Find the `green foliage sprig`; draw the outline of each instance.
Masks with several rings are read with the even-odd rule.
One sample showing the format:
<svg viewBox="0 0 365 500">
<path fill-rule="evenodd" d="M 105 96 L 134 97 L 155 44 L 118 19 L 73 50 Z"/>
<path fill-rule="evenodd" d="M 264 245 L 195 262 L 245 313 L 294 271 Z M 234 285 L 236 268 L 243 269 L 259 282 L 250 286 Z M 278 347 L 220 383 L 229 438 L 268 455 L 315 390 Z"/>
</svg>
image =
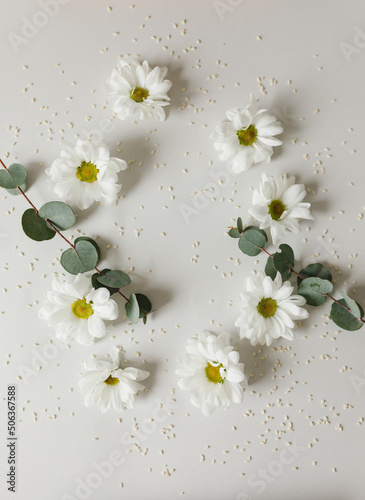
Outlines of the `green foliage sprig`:
<svg viewBox="0 0 365 500">
<path fill-rule="evenodd" d="M 96 267 L 100 260 L 101 254 L 98 244 L 91 237 L 77 237 L 73 244 L 60 232 L 70 228 L 76 223 L 76 217 L 71 207 L 65 203 L 58 201 L 47 202 L 38 210 L 25 194 L 27 173 L 25 168 L 21 164 L 15 163 L 8 168 L 0 158 L 1 165 L 5 169 L 0 172 L 0 186 L 6 189 L 12 195 L 23 195 L 31 207 L 24 212 L 21 223 L 24 233 L 30 238 L 36 241 L 50 240 L 57 234 L 71 247 L 62 253 L 60 263 L 67 272 L 74 275 L 89 271 L 96 270 L 91 279 L 94 288 L 106 287 L 111 294 L 118 293 L 126 300 L 125 308 L 127 316 L 133 323 L 137 323 L 140 318 L 146 323 L 148 314 L 152 309 L 151 303 L 147 296 L 137 293 L 132 293 L 129 298 L 122 293 L 120 289 L 131 283 L 131 278 L 121 270 L 104 269 L 101 271 Z"/>
<path fill-rule="evenodd" d="M 343 329 L 350 331 L 354 331 L 360 329 L 365 322 L 364 315 L 364 310 L 361 305 L 341 291 L 339 292 L 343 299 L 336 299 L 330 294 L 333 290 L 332 278 L 330 270 L 321 264 L 317 263 L 310 264 L 299 272 L 294 270 L 294 266 L 295 262 L 293 249 L 287 244 L 281 244 L 279 247 L 280 251 L 270 254 L 265 248 L 268 241 L 268 237 L 264 231 L 256 226 L 248 226 L 243 228 L 242 218 L 237 218 L 237 228 L 231 227 L 228 233 L 230 237 L 238 239 L 238 246 L 243 253 L 250 256 L 254 256 L 259 255 L 262 251 L 268 255 L 268 259 L 265 268 L 265 274 L 274 280 L 278 272 L 281 275 L 283 282 L 291 278 L 293 274 L 297 277 L 297 282 L 298 288 L 297 293 L 305 298 L 308 305 L 317 306 L 323 304 L 327 298 L 331 299 L 333 303 L 331 308 L 330 317 L 334 323 Z"/>
</svg>

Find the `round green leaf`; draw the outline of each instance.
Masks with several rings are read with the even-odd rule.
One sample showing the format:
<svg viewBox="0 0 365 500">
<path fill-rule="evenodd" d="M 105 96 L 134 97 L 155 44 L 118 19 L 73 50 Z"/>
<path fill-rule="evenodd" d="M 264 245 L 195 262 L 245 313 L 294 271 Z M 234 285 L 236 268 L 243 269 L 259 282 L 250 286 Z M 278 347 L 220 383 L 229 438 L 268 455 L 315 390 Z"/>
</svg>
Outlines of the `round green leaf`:
<svg viewBox="0 0 365 500">
<path fill-rule="evenodd" d="M 65 203 L 58 201 L 54 201 L 44 204 L 39 210 L 39 215 L 44 219 L 49 219 L 52 224 L 59 230 L 66 230 L 73 226 L 76 220 L 75 214 L 73 212 L 71 207 Z"/>
<path fill-rule="evenodd" d="M 266 243 L 267 241 L 267 236 L 266 232 L 258 227 L 259 226 L 250 225 L 243 229 L 243 232 L 245 232 L 249 230 L 253 230 L 258 232 L 262 234 L 266 239 Z"/>
<path fill-rule="evenodd" d="M 83 236 L 75 239 L 75 244 L 76 246 L 78 242 L 82 241 L 86 241 L 92 244 L 94 247 L 97 253 L 99 262 L 101 255 L 100 249 L 96 241 L 89 237 Z"/>
<path fill-rule="evenodd" d="M 61 256 L 61 264 L 67 272 L 74 275 L 88 271 L 93 269 L 97 264 L 99 260 L 98 252 L 94 245 L 89 241 L 84 239 L 78 238 L 75 242 L 76 251 L 72 248 L 69 249 L 63 252 Z"/>
<path fill-rule="evenodd" d="M 241 237 L 241 233 L 236 229 L 235 228 L 231 228 L 229 232 L 228 233 L 229 236 L 233 238 L 239 238 Z"/>
<path fill-rule="evenodd" d="M 42 241 L 52 239 L 56 234 L 37 213 L 33 208 L 30 208 L 25 211 L 22 217 L 22 227 L 25 234 L 30 238 L 36 241 Z"/>
<path fill-rule="evenodd" d="M 290 278 L 292 273 L 291 269 L 294 265 L 294 254 L 292 249 L 289 245 L 285 244 L 281 244 L 279 247 L 282 252 L 276 252 L 273 256 L 273 262 L 274 268 L 281 274 L 283 282 Z"/>
<path fill-rule="evenodd" d="M 138 304 L 140 309 L 140 313 L 139 317 L 141 318 L 145 318 L 146 314 L 148 314 L 151 310 L 152 309 L 152 305 L 148 297 L 142 294 L 137 293 L 136 296 Z"/>
<path fill-rule="evenodd" d="M 147 322 L 147 314 L 151 311 L 152 307 L 152 305 L 150 301 L 146 295 L 136 293 L 136 297 L 139 305 L 140 311 L 139 318 L 143 318 L 143 323 L 146 324 Z"/>
<path fill-rule="evenodd" d="M 22 185 L 26 181 L 27 173 L 25 168 L 20 164 L 14 162 L 6 171 L 5 169 L 0 171 L 0 186 L 6 189 L 14 189 Z"/>
<path fill-rule="evenodd" d="M 111 296 L 119 291 L 119 288 L 113 288 L 102 284 L 98 281 L 98 277 L 101 275 L 98 273 L 94 273 L 91 278 L 93 287 L 96 289 L 103 287 L 108 289 L 110 293 Z M 106 274 L 111 269 L 104 269 L 100 272 L 103 274 Z"/>
<path fill-rule="evenodd" d="M 345 330 L 352 331 L 359 330 L 363 326 L 363 322 L 356 318 L 348 311 L 335 302 L 334 302 L 331 308 L 330 317 L 336 325 Z M 362 318 L 364 315 L 364 311 L 360 304 L 356 303 L 359 309 Z M 340 299 L 338 302 L 343 305 L 347 307 L 346 301 L 344 299 Z"/>
<path fill-rule="evenodd" d="M 265 267 L 265 273 L 266 275 L 271 277 L 272 280 L 274 280 L 277 274 L 277 270 L 275 269 L 273 261 L 273 258 L 269 256 Z"/>
<path fill-rule="evenodd" d="M 102 284 L 106 286 L 119 289 L 127 285 L 131 282 L 130 277 L 125 273 L 121 271 L 117 270 L 109 270 L 106 273 L 102 273 L 106 275 L 100 275 L 97 277 L 97 281 Z"/>
<path fill-rule="evenodd" d="M 363 315 L 365 313 L 361 313 L 360 307 L 358 305 L 355 300 L 352 299 L 343 292 L 339 291 L 343 298 L 347 307 L 351 310 L 351 313 L 355 318 L 360 319 Z"/>
<path fill-rule="evenodd" d="M 13 188 L 15 189 L 6 189 L 6 191 L 10 194 L 14 196 L 20 195 L 21 194 L 18 188 Z M 26 181 L 18 187 L 24 192 L 26 191 L 26 187 L 27 187 Z"/>
<path fill-rule="evenodd" d="M 238 244 L 241 251 L 247 255 L 252 256 L 256 256 L 261 252 L 261 248 L 265 246 L 267 242 L 267 238 L 266 233 L 262 234 L 261 230 L 259 231 L 253 229 L 249 229 L 244 231 L 244 232 L 239 240 Z"/>
<path fill-rule="evenodd" d="M 125 308 L 128 317 L 131 321 L 133 323 L 137 323 L 140 316 L 140 311 L 138 302 L 135 294 L 133 293 L 132 293 L 129 299 L 130 299 L 130 303 L 126 301 Z"/>
<path fill-rule="evenodd" d="M 308 305 L 318 306 L 324 303 L 326 299 L 326 295 L 332 291 L 333 287 L 332 282 L 316 277 L 311 277 L 303 280 L 298 288 L 298 294 L 302 295 L 305 298 Z"/>
<path fill-rule="evenodd" d="M 304 277 L 303 278 L 314 277 L 318 277 L 325 280 L 332 282 L 332 277 L 331 273 L 328 268 L 319 263 L 312 263 L 314 264 L 310 264 L 300 271 L 299 274 Z M 303 279 L 299 277 L 297 279 L 297 285 L 299 286 Z"/>
</svg>

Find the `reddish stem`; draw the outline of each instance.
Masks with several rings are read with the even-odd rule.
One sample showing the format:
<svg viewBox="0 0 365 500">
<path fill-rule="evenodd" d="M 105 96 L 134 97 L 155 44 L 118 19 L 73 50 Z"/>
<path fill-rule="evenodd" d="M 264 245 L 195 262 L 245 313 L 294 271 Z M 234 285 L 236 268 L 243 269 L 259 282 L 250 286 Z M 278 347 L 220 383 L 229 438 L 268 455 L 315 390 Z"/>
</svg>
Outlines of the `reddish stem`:
<svg viewBox="0 0 365 500">
<path fill-rule="evenodd" d="M 131 303 L 131 302 L 119 289 L 118 292 L 130 305 Z M 96 267 L 94 267 L 95 270 L 99 275 L 104 276 L 106 275 L 104 274 Z"/>
<path fill-rule="evenodd" d="M 352 314 L 352 310 L 344 305 L 340 303 L 340 302 L 330 295 L 328 294 L 324 294 L 331 299 L 340 306 L 345 309 Z M 355 318 L 364 323 L 365 323 L 365 319 L 363 318 Z"/>
<path fill-rule="evenodd" d="M 79 256 L 75 246 L 59 231 L 49 219 L 44 219 L 51 228 L 70 246 L 71 246 L 78 256 Z M 28 202 L 38 215 L 39 211 L 29 199 L 22 189 L 18 186 L 17 188 L 19 191 Z M 131 302 L 119 289 L 118 292 L 127 302 L 131 304 Z M 4 169 L 10 173 L 9 170 L 1 159 L 0 158 L 0 162 Z M 102 272 L 96 267 L 95 266 L 95 271 L 100 275 L 102 275 Z"/>
<path fill-rule="evenodd" d="M 337 300 L 329 294 L 322 294 L 325 295 L 336 303 L 341 307 L 343 308 L 352 314 L 352 310 L 342 304 Z M 304 277 L 298 273 L 290 266 L 289 265 L 290 270 L 297 276 L 303 280 L 306 278 Z M 273 258 L 273 255 L 268 252 L 265 248 L 261 247 L 259 247 L 259 248 L 272 258 Z M 355 318 L 364 323 L 365 323 L 365 319 L 361 318 Z"/>
<path fill-rule="evenodd" d="M 38 211 L 37 209 L 25 194 L 22 189 L 18 186 L 17 187 L 17 188 L 24 197 L 32 207 L 38 215 Z M 9 170 L 1 159 L 0 158 L 0 162 L 4 169 L 11 175 L 9 171 Z"/>
</svg>

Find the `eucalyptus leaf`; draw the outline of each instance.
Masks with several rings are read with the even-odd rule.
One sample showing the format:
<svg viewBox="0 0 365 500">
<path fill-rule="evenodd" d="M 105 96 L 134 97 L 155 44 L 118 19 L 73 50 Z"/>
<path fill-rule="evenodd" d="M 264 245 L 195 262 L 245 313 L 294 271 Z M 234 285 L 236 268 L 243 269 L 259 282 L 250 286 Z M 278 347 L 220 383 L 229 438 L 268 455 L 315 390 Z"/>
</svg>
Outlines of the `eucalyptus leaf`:
<svg viewBox="0 0 365 500">
<path fill-rule="evenodd" d="M 360 309 L 355 300 L 352 299 L 343 292 L 339 291 L 343 298 L 347 307 L 351 310 L 351 314 L 357 319 L 360 319 L 362 316 Z"/>
<path fill-rule="evenodd" d="M 70 248 L 62 253 L 60 262 L 66 271 L 74 275 L 92 270 L 97 264 L 99 260 L 99 255 L 97 249 L 89 239 L 77 238 L 75 241 L 75 248 Z"/>
<path fill-rule="evenodd" d="M 140 309 L 140 313 L 139 318 L 141 318 L 145 319 L 146 315 L 151 311 L 152 307 L 152 305 L 148 297 L 142 294 L 137 293 L 136 296 L 138 304 Z"/>
<path fill-rule="evenodd" d="M 140 310 L 139 306 L 138 301 L 135 294 L 133 292 L 129 298 L 130 302 L 126 302 L 125 307 L 126 313 L 128 317 L 131 321 L 133 323 L 137 323 L 140 316 Z"/>
<path fill-rule="evenodd" d="M 239 238 L 241 237 L 241 233 L 236 229 L 235 228 L 231 228 L 228 233 L 229 236 L 233 238 Z"/>
<path fill-rule="evenodd" d="M 239 233 L 242 233 L 243 231 L 243 226 L 242 219 L 239 217 L 237 220 L 237 229 Z"/>
<path fill-rule="evenodd" d="M 277 274 L 277 271 L 274 266 L 273 259 L 273 258 L 269 256 L 267 260 L 267 262 L 265 266 L 265 273 L 266 275 L 271 277 L 272 280 L 274 280 Z"/>
<path fill-rule="evenodd" d="M 30 208 L 25 211 L 22 217 L 22 227 L 25 234 L 30 238 L 36 241 L 42 241 L 52 239 L 56 234 L 54 230 L 49 227 L 46 223 L 37 213 L 33 208 Z"/>
<path fill-rule="evenodd" d="M 6 189 L 14 189 L 21 186 L 26 180 L 27 174 L 26 170 L 23 165 L 17 163 L 13 163 L 6 171 L 5 169 L 0 171 L 0 186 Z"/>
<path fill-rule="evenodd" d="M 101 255 L 100 249 L 96 241 L 89 237 L 83 236 L 80 237 L 76 238 L 74 243 L 76 244 L 81 241 L 86 241 L 92 244 L 94 247 L 97 253 L 99 262 Z"/>
<path fill-rule="evenodd" d="M 97 279 L 98 282 L 106 286 L 118 289 L 128 285 L 131 281 L 130 277 L 122 271 L 116 270 L 107 270 L 106 274 L 105 272 L 101 273 L 104 275 L 99 275 Z"/>
<path fill-rule="evenodd" d="M 103 287 L 108 289 L 110 293 L 111 296 L 119 291 L 119 288 L 114 288 L 104 285 L 98 281 L 98 277 L 101 275 L 98 273 L 94 273 L 91 278 L 93 287 L 96 289 Z M 103 274 L 106 274 L 111 269 L 104 269 L 100 272 Z"/>
<path fill-rule="evenodd" d="M 302 295 L 305 298 L 308 305 L 318 306 L 324 303 L 326 299 L 326 294 L 330 293 L 333 289 L 333 286 L 331 282 L 317 277 L 311 277 L 303 280 L 298 288 L 298 294 Z"/>
<path fill-rule="evenodd" d="M 289 245 L 285 244 L 280 244 L 279 248 L 282 252 L 276 252 L 273 256 L 273 262 L 274 268 L 282 275 L 282 280 L 285 281 L 290 278 L 292 273 L 292 269 L 294 265 L 294 253 L 292 249 Z"/>
<path fill-rule="evenodd" d="M 13 188 L 15 189 L 6 189 L 6 191 L 10 194 L 14 196 L 20 195 L 21 194 L 18 188 Z M 26 191 L 27 186 L 26 181 L 18 187 L 24 192 Z"/>
<path fill-rule="evenodd" d="M 68 229 L 74 225 L 76 218 L 71 207 L 65 203 L 58 201 L 55 201 L 44 204 L 39 210 L 39 214 L 43 219 L 47 219 L 60 231 Z"/>
<path fill-rule="evenodd" d="M 319 263 L 312 263 L 314 264 L 310 264 L 300 271 L 299 273 L 303 278 L 314 277 L 318 277 L 325 280 L 332 282 L 332 277 L 331 273 L 328 268 Z M 297 285 L 299 286 L 302 281 L 302 277 L 298 277 L 297 280 Z"/>
<path fill-rule="evenodd" d="M 252 256 L 256 256 L 261 252 L 261 248 L 265 246 L 267 242 L 267 238 L 266 233 L 263 234 L 259 231 L 253 229 L 249 229 L 244 231 L 244 232 L 240 238 L 238 244 L 241 251 L 247 255 Z"/>
<path fill-rule="evenodd" d="M 353 331 L 359 330 L 363 326 L 363 322 L 359 319 L 354 317 L 353 314 L 348 311 L 335 302 L 334 301 L 331 308 L 330 317 L 334 323 L 344 330 Z M 360 311 L 361 319 L 364 315 L 364 311 L 360 304 L 356 303 Z M 338 302 L 344 306 L 347 307 L 346 301 L 344 299 L 340 299 Z"/>
<path fill-rule="evenodd" d="M 251 225 L 244 228 L 243 232 L 250 230 L 253 230 L 258 232 L 262 234 L 266 239 L 267 242 L 267 235 L 265 231 L 261 229 L 257 226 L 253 225 Z"/>
</svg>

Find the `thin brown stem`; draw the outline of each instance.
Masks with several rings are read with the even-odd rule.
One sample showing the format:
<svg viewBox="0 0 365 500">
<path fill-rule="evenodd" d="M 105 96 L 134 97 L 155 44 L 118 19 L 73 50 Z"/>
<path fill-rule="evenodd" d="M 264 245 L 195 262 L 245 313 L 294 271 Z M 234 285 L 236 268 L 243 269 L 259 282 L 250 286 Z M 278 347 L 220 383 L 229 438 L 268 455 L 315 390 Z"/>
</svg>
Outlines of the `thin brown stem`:
<svg viewBox="0 0 365 500">
<path fill-rule="evenodd" d="M 72 244 L 54 225 L 49 219 L 44 219 L 51 228 L 76 252 L 77 256 L 78 254 L 75 245 Z M 17 188 L 19 191 L 31 206 L 38 215 L 39 211 L 30 200 L 21 188 L 18 186 Z M 118 292 L 130 305 L 132 303 L 131 302 L 119 289 Z M 0 158 L 0 162 L 4 169 L 9 172 L 9 170 L 1 159 Z M 96 267 L 94 267 L 95 271 L 100 275 L 102 275 L 102 272 Z"/>
<path fill-rule="evenodd" d="M 261 247 L 258 247 L 263 251 L 269 256 L 272 258 L 273 258 L 273 255 L 268 252 L 265 248 Z"/>
<path fill-rule="evenodd" d="M 340 306 L 341 307 L 348 311 L 351 315 L 352 314 L 352 310 L 342 304 L 332 296 L 329 294 L 323 294 L 325 295 Z M 293 273 L 297 276 L 303 280 L 306 278 L 304 277 L 298 273 L 290 266 L 289 267 L 290 269 L 292 273 Z M 265 248 L 261 247 L 260 247 L 262 251 L 264 251 L 269 257 L 273 258 L 273 255 L 268 252 Z M 365 319 L 363 318 L 356 318 L 360 321 L 364 323 L 365 323 Z"/>
<path fill-rule="evenodd" d="M 118 292 L 130 305 L 131 303 L 131 302 L 119 289 Z"/>
<path fill-rule="evenodd" d="M 24 197 L 32 207 L 38 215 L 38 211 L 37 209 L 25 194 L 23 190 L 18 186 L 17 187 L 17 188 L 19 191 Z M 10 174 L 9 170 L 1 159 L 0 158 L 0 162 L 4 169 Z"/>
<path fill-rule="evenodd" d="M 75 245 L 74 245 L 59 231 L 49 219 L 44 219 L 47 223 L 66 243 L 72 247 L 77 254 L 78 255 Z"/>
<path fill-rule="evenodd" d="M 291 267 L 290 268 L 291 272 L 295 273 L 294 274 L 302 279 L 306 279 L 298 273 Z"/>
<path fill-rule="evenodd" d="M 131 302 L 119 289 L 118 292 L 130 305 L 131 303 Z M 99 275 L 104 276 L 104 274 L 96 267 L 94 267 L 94 269 Z"/>
<path fill-rule="evenodd" d="M 331 299 L 340 306 L 346 310 L 350 313 L 352 314 L 352 310 L 346 306 L 342 304 L 337 300 L 329 294 L 325 294 L 327 297 Z M 365 323 L 365 319 L 363 318 L 355 318 L 364 323 Z"/>
</svg>

